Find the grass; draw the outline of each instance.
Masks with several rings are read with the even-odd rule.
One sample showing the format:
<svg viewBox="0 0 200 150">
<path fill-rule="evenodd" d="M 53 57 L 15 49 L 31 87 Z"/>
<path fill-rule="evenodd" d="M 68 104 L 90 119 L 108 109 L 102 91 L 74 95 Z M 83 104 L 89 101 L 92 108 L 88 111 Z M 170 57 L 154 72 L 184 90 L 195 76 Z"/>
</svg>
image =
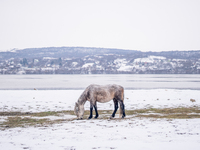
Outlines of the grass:
<svg viewBox="0 0 200 150">
<path fill-rule="evenodd" d="M 169 108 L 147 108 L 143 109 L 129 110 L 126 111 L 127 115 L 139 114 L 148 113 L 152 113 L 167 114 L 177 114 L 182 113 L 180 114 L 196 113 L 200 113 L 200 109 L 199 107 L 195 107 L 196 106 L 192 107 L 185 107 Z"/>
<path fill-rule="evenodd" d="M 0 123 L 0 127 L 7 128 L 21 127 L 36 126 L 44 126 L 51 125 L 56 123 L 60 123 L 67 120 L 60 119 L 51 120 L 47 118 L 39 118 L 41 117 L 56 116 L 60 116 L 64 114 L 70 115 L 74 115 L 74 112 L 72 111 L 48 111 L 46 112 L 31 113 L 25 112 L 0 112 L 0 116 L 8 117 L 7 118 L 4 122 Z M 70 119 L 68 120 L 69 122 L 70 120 Z M 33 118 L 36 117 L 38 118 Z M 72 118 L 71 120 L 73 120 Z"/>
<path fill-rule="evenodd" d="M 74 112 L 72 111 L 48 111 L 46 112 L 39 112 L 35 113 L 23 112 L 0 112 L 0 116 L 31 116 L 38 117 L 53 116 L 60 116 L 61 114 L 65 114 L 74 115 Z"/>
<path fill-rule="evenodd" d="M 32 113 L 26 112 L 27 113 L 22 112 L 0 112 L 0 116 L 8 117 L 7 118 L 4 122 L 0 123 L 0 128 L 10 128 L 19 127 L 38 126 L 46 126 L 58 123 L 75 120 L 77 118 L 71 119 L 57 119 L 51 120 L 47 118 L 43 118 L 41 117 L 55 116 L 70 115 L 74 115 L 74 111 L 49 111 L 45 112 Z M 137 117 L 148 118 L 157 118 L 178 119 L 183 119 L 200 118 L 200 108 L 196 106 L 192 107 L 188 107 L 168 108 L 150 108 L 131 110 L 126 110 L 126 115 L 128 119 L 131 118 Z M 99 119 L 108 119 L 109 117 L 113 112 L 113 110 L 98 110 L 100 116 Z M 85 120 L 89 116 L 90 112 L 89 110 L 86 110 L 84 114 L 84 118 Z M 94 117 L 95 113 L 93 113 Z"/>
<path fill-rule="evenodd" d="M 7 128 L 20 127 L 32 126 L 37 125 L 43 125 L 45 123 L 49 123 L 49 120 L 47 119 L 35 119 L 26 117 L 22 118 L 24 117 L 20 117 L 16 116 L 17 117 L 8 117 L 6 122 L 5 122 L 1 125 Z"/>
<path fill-rule="evenodd" d="M 161 115 L 154 114 L 150 114 L 148 115 L 139 115 L 135 116 L 138 117 L 153 118 L 161 118 L 176 119 L 189 119 L 196 118 L 200 118 L 200 115 L 198 114 L 175 114 Z"/>
<path fill-rule="evenodd" d="M 130 110 L 126 111 L 127 116 L 128 115 L 134 115 L 135 113 L 135 117 L 155 118 L 162 118 L 179 119 L 185 119 L 196 118 L 200 118 L 200 108 L 195 106 L 193 107 L 187 107 L 169 108 L 156 108 L 140 109 L 129 111 Z"/>
</svg>

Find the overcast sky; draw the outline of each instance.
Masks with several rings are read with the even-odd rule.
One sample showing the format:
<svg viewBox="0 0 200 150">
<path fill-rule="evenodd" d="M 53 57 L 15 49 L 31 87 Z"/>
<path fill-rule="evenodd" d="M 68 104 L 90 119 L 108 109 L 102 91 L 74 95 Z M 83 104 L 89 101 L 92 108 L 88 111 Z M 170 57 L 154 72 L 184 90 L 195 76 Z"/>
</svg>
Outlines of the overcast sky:
<svg viewBox="0 0 200 150">
<path fill-rule="evenodd" d="M 77 46 L 92 47 L 114 48 L 135 50 L 150 51 L 183 50 L 200 50 L 200 0 L 0 0 L 0 51 L 3 51 L 15 48 L 20 49 L 24 48 L 43 47 Z"/>
</svg>

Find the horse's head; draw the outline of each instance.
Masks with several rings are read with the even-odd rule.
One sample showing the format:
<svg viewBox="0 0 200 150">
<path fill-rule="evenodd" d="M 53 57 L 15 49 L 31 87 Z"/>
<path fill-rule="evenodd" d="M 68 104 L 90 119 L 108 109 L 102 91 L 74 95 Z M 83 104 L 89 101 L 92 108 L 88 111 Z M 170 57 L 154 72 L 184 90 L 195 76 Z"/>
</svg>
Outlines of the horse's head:
<svg viewBox="0 0 200 150">
<path fill-rule="evenodd" d="M 79 118 L 77 119 L 83 119 L 84 111 L 84 105 L 79 105 L 76 101 L 74 111 L 75 115 Z"/>
</svg>

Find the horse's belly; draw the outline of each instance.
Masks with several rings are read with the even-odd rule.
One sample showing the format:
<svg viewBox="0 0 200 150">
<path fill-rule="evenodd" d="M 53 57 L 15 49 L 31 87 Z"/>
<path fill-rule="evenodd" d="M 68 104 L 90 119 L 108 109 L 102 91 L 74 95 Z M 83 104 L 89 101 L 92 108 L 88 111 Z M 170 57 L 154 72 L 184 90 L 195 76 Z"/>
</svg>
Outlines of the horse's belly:
<svg viewBox="0 0 200 150">
<path fill-rule="evenodd" d="M 107 97 L 101 96 L 97 96 L 97 102 L 104 103 L 108 102 L 114 98 L 111 97 Z"/>
</svg>

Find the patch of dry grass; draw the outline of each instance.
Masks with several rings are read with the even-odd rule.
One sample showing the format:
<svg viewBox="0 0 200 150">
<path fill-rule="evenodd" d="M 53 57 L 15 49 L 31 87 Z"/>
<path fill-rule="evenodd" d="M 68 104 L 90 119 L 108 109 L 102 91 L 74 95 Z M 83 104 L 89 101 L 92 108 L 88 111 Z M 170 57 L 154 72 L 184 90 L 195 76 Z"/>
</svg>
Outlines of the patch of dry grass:
<svg viewBox="0 0 200 150">
<path fill-rule="evenodd" d="M 149 114 L 147 115 L 139 115 L 135 116 L 138 117 L 153 118 L 161 118 L 176 119 L 189 119 L 196 118 L 200 118 L 200 115 L 198 114 L 176 114 L 162 115 L 153 114 Z"/>
<path fill-rule="evenodd" d="M 199 107 L 195 107 L 196 106 L 192 107 L 185 107 L 169 108 L 148 108 L 142 109 L 130 110 L 126 110 L 126 113 L 129 115 L 137 114 L 146 113 L 153 113 L 168 114 L 179 113 L 183 114 L 194 113 L 200 113 L 200 109 Z"/>
<path fill-rule="evenodd" d="M 127 110 L 126 113 L 128 115 L 135 115 L 135 117 L 155 118 L 163 118 L 180 119 L 198 118 L 200 118 L 200 108 L 195 106 L 193 107 L 187 107 L 169 108 L 151 108 L 143 109 L 131 110 Z"/>
<path fill-rule="evenodd" d="M 33 113 L 27 112 L 0 112 L 0 116 L 31 116 L 38 117 L 53 116 L 60 116 L 61 114 L 65 114 L 74 115 L 74 112 L 69 110 L 70 111 L 54 111 L 40 112 Z"/>
<path fill-rule="evenodd" d="M 6 121 L 1 124 L 1 126 L 6 128 L 21 127 L 32 126 L 37 125 L 41 125 L 45 123 L 49 123 L 49 120 L 47 119 L 35 119 L 27 117 L 20 117 L 16 116 L 14 117 L 8 117 Z"/>
<path fill-rule="evenodd" d="M 39 112 L 35 113 L 23 112 L 0 112 L 0 116 L 8 117 L 1 124 L 0 122 L 0 127 L 7 128 L 19 127 L 36 126 L 42 126 L 51 125 L 56 123 L 60 123 L 67 120 L 61 119 L 57 119 L 51 120 L 47 118 L 39 118 L 42 117 L 54 116 L 69 115 L 74 115 L 73 111 L 50 111 L 46 112 Z M 70 121 L 74 119 L 69 119 L 66 121 Z M 37 119 L 33 117 L 38 117 Z"/>
<path fill-rule="evenodd" d="M 46 126 L 58 123 L 75 120 L 77 118 L 71 119 L 64 119 L 66 120 L 61 119 L 57 119 L 51 120 L 47 118 L 39 118 L 42 117 L 53 116 L 70 115 L 74 115 L 74 111 L 50 111 L 46 112 L 31 113 L 27 112 L 26 113 L 20 112 L 0 112 L 0 116 L 8 117 L 1 124 L 0 122 L 0 127 L 3 128 L 23 127 L 32 126 Z M 200 118 L 200 108 L 196 106 L 192 107 L 188 107 L 168 108 L 150 108 L 131 110 L 127 110 L 125 111 L 127 116 L 129 116 L 127 118 L 141 117 L 148 118 L 157 118 L 178 119 L 185 119 L 196 118 Z M 99 119 L 104 119 L 102 120 L 109 119 L 109 118 L 113 112 L 113 110 L 99 110 L 98 112 L 100 116 L 99 115 Z M 86 110 L 84 114 L 84 119 L 87 119 L 91 111 L 87 110 Z M 95 116 L 95 112 L 93 112 L 93 116 Z M 118 118 L 114 119 L 118 121 Z M 37 117 L 37 119 L 35 118 L 33 117 Z"/>
</svg>

